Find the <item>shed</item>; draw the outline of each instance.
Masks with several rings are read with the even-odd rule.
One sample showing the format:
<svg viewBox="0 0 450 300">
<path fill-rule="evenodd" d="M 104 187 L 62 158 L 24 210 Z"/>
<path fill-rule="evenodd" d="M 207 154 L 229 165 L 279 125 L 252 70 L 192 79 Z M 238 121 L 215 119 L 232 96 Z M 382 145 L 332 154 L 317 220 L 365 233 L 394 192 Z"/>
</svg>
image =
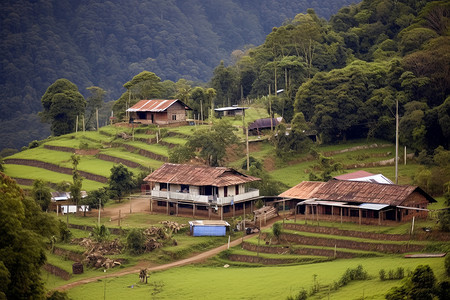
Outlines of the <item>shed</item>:
<svg viewBox="0 0 450 300">
<path fill-rule="evenodd" d="M 189 221 L 190 228 L 190 232 L 192 236 L 225 236 L 226 234 L 226 228 L 231 225 L 227 222 L 222 220 L 197 220 L 195 221 Z"/>
</svg>

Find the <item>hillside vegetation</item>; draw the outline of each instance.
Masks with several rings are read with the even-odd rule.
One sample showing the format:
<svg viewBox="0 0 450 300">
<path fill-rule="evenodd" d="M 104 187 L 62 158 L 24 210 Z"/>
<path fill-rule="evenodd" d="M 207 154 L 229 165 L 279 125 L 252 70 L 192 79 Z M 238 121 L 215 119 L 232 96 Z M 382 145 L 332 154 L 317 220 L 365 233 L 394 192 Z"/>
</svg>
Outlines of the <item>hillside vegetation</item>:
<svg viewBox="0 0 450 300">
<path fill-rule="evenodd" d="M 40 99 L 49 85 L 59 78 L 66 78 L 78 85 L 83 96 L 88 94 L 86 87 L 97 86 L 108 92 L 106 100 L 116 100 L 124 90 L 122 84 L 143 70 L 153 71 L 164 80 L 177 81 L 182 78 L 199 82 L 207 82 L 211 77 L 214 68 L 221 60 L 230 61 L 230 55 L 233 50 L 260 44 L 273 27 L 312 7 L 321 17 L 328 18 L 342 6 L 354 2 L 349 0 L 320 1 L 286 0 L 243 1 L 231 0 L 216 1 L 206 0 L 177 1 L 173 0 L 131 1 L 72 1 L 50 0 L 35 1 L 21 0 L 3 0 L 0 12 L 0 62 L 1 66 L 0 81 L 0 150 L 6 147 L 18 149 L 31 141 L 46 138 L 49 134 L 48 128 L 40 124 L 35 114 L 41 110 Z M 15 134 L 21 131 L 20 138 Z"/>
</svg>

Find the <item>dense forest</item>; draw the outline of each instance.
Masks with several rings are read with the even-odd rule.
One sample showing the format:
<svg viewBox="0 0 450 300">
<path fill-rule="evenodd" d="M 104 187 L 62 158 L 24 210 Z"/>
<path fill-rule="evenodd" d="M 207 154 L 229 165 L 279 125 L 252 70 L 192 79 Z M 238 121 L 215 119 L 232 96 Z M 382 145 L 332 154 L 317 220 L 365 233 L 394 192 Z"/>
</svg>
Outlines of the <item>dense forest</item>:
<svg viewBox="0 0 450 300">
<path fill-rule="evenodd" d="M 0 99 L 0 149 L 7 147 L 19 148 L 34 139 L 46 138 L 50 133 L 49 127 L 41 123 L 36 113 L 42 110 L 41 99 L 48 87 L 59 78 L 65 78 L 76 84 L 83 95 L 89 94 L 87 88 L 95 85 L 106 91 L 105 100 L 116 100 L 124 91 L 123 84 L 142 71 L 147 70 L 155 73 L 163 80 L 177 81 L 182 78 L 197 82 L 208 82 L 212 75 L 214 67 L 222 60 L 231 62 L 231 51 L 261 44 L 273 26 L 277 26 L 312 7 L 318 15 L 327 19 L 340 8 L 354 1 L 348 0 L 319 1 L 289 0 L 224 0 L 220 1 L 206 0 L 177 1 L 173 0 L 127 1 L 31 0 L 4 0 L 0 10 Z"/>
<path fill-rule="evenodd" d="M 299 131 L 316 130 L 322 142 L 331 143 L 352 139 L 374 137 L 394 141 L 396 105 L 398 101 L 400 120 L 400 142 L 417 153 L 424 151 L 431 153 L 440 145 L 448 150 L 450 138 L 450 22 L 450 5 L 448 1 L 377 0 L 363 2 L 340 9 L 328 22 L 322 19 L 311 9 L 305 14 L 301 13 L 282 26 L 274 28 L 262 45 L 240 53 L 235 64 L 228 66 L 219 63 L 210 84 L 217 92 L 217 102 L 225 104 L 231 99 L 239 99 L 243 97 L 259 97 L 283 88 L 285 93 L 271 97 L 271 110 L 283 116 L 287 122 L 294 121 Z M 284 141 L 283 152 L 298 149 L 297 141 Z"/>
</svg>

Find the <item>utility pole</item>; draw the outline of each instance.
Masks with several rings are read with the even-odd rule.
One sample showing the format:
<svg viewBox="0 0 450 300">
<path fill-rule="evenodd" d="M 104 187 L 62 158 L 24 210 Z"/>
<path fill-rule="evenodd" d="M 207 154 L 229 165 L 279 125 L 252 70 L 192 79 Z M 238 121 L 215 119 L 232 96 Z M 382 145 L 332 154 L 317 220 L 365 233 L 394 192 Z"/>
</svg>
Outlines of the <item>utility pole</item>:
<svg viewBox="0 0 450 300">
<path fill-rule="evenodd" d="M 398 157 L 399 139 L 399 123 L 398 104 L 398 99 L 396 99 L 396 136 L 395 155 L 395 184 L 398 184 Z"/>
</svg>

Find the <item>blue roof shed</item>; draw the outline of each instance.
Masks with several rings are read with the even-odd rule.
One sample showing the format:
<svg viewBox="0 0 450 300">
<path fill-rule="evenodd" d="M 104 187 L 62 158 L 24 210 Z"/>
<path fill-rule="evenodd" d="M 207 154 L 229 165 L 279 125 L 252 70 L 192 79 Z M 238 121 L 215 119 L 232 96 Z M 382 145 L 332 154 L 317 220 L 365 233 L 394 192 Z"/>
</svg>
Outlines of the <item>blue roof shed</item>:
<svg viewBox="0 0 450 300">
<path fill-rule="evenodd" d="M 226 227 L 230 226 L 229 222 L 218 220 L 197 220 L 195 221 L 189 221 L 190 228 L 190 232 L 192 236 L 225 236 L 226 234 Z"/>
</svg>

